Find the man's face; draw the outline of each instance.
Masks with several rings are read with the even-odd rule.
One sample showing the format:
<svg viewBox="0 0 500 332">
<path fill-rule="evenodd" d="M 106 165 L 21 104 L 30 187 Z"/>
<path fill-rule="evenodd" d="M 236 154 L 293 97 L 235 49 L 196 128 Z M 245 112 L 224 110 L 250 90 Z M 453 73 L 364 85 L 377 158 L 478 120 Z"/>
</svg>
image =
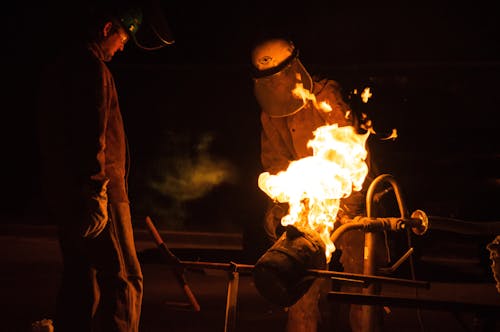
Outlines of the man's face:
<svg viewBox="0 0 500 332">
<path fill-rule="evenodd" d="M 113 57 L 117 51 L 123 51 L 125 46 L 129 39 L 128 35 L 124 28 L 120 26 L 118 28 L 114 28 L 111 22 L 108 23 L 110 24 L 105 27 L 104 36 L 101 46 L 104 53 L 104 61 L 110 61 Z"/>
</svg>

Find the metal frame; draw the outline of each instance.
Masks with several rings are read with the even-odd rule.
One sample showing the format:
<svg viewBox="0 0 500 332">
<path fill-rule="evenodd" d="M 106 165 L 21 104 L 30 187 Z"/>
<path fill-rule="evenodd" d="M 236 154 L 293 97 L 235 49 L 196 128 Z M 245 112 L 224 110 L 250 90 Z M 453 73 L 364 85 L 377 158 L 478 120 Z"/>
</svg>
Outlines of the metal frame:
<svg viewBox="0 0 500 332">
<path fill-rule="evenodd" d="M 452 311 L 468 311 L 484 313 L 499 312 L 500 306 L 495 306 L 458 302 L 417 299 L 416 298 L 380 296 L 377 292 L 375 284 L 387 283 L 419 288 L 430 288 L 430 282 L 412 279 L 401 279 L 375 275 L 378 271 L 374 261 L 375 238 L 373 232 L 410 230 L 417 235 L 422 235 L 427 231 L 429 224 L 427 215 L 421 210 L 417 210 L 409 217 L 401 195 L 401 191 L 394 178 L 389 174 L 383 174 L 375 179 L 371 184 L 368 190 L 366 200 L 366 217 L 359 216 L 352 219 L 342 219 L 341 226 L 334 230 L 331 237 L 333 243 L 344 233 L 353 230 L 361 230 L 365 232 L 363 274 L 359 274 L 322 270 L 307 270 L 306 273 L 317 277 L 333 279 L 337 282 L 350 284 L 355 283 L 363 287 L 362 294 L 335 292 L 328 292 L 328 298 L 335 301 L 359 304 L 363 305 L 363 314 L 362 318 L 363 332 L 372 332 L 374 328 L 374 305 L 394 305 L 426 308 L 431 309 L 444 309 Z M 167 256 L 166 264 L 182 269 L 176 273 L 182 276 L 182 272 L 185 267 L 223 270 L 228 272 L 228 280 L 225 315 L 224 332 L 231 332 L 236 331 L 236 321 L 239 279 L 240 273 L 251 274 L 255 265 L 231 263 L 221 263 L 180 261 L 170 252 L 149 219 L 148 225 L 155 240 L 160 248 Z M 400 217 L 376 218 L 372 217 L 372 205 L 377 198 L 375 194 L 375 188 L 383 182 L 387 182 L 391 185 L 396 197 L 400 212 Z M 409 260 L 412 266 L 413 252 L 411 246 L 406 253 L 389 268 L 383 268 L 385 273 L 394 272 L 404 261 Z M 193 307 L 196 311 L 200 309 L 184 278 L 179 278 Z M 387 189 L 381 193 L 388 193 Z"/>
</svg>

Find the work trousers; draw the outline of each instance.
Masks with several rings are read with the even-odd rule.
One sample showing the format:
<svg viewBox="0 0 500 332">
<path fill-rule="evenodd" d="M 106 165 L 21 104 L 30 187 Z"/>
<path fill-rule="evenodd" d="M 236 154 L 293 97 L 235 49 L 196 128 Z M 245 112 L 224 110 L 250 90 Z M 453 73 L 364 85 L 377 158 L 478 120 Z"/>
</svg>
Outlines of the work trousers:
<svg viewBox="0 0 500 332">
<path fill-rule="evenodd" d="M 109 205 L 109 219 L 102 233 L 93 239 L 81 238 L 71 225 L 71 220 L 66 220 L 59 225 L 59 239 L 63 262 L 63 270 L 54 329 L 58 332 L 138 332 L 143 292 L 143 277 L 134 242 L 129 203 L 116 203 Z"/>
</svg>

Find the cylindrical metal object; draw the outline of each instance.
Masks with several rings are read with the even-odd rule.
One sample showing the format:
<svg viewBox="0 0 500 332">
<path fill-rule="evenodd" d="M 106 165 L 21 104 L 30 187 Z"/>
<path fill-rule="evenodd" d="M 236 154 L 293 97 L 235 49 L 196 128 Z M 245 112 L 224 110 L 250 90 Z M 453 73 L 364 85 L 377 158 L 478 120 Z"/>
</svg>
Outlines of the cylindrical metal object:
<svg viewBox="0 0 500 332">
<path fill-rule="evenodd" d="M 327 264 L 325 253 L 325 245 L 317 233 L 312 231 L 300 230 L 293 226 L 287 226 L 286 230 L 283 234 L 268 251 L 261 256 L 254 266 L 253 275 L 255 286 L 262 296 L 271 302 L 284 307 L 290 306 L 297 302 L 308 290 L 316 277 L 307 273 L 307 269 L 326 269 Z"/>
</svg>

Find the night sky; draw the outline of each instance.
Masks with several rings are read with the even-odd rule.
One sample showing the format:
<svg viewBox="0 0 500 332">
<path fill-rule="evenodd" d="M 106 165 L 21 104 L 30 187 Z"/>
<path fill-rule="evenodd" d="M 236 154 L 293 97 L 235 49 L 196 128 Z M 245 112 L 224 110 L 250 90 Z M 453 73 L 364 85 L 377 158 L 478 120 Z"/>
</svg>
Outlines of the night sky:
<svg viewBox="0 0 500 332">
<path fill-rule="evenodd" d="M 350 5 L 343 1 L 292 3 L 226 2 L 162 1 L 162 7 L 176 38 L 176 44 L 149 53 L 128 44 L 124 53 L 118 54 L 110 65 L 115 77 L 131 150 L 130 196 L 137 219 L 149 214 L 168 228 L 233 231 L 260 221 L 263 197 L 256 184 L 259 168 L 259 111 L 253 96 L 249 64 L 251 47 L 260 37 L 277 34 L 292 38 L 300 51 L 300 58 L 311 73 L 336 79 L 342 86 L 347 99 L 353 90 L 370 86 L 374 96 L 367 105 L 349 98 L 350 105 L 366 113 L 373 119 L 375 129 L 382 133 L 398 128 L 399 138 L 395 141 L 382 141 L 372 136 L 373 147 L 381 172 L 393 174 L 403 189 L 409 210 L 422 209 L 428 214 L 473 221 L 499 221 L 498 202 L 500 198 L 498 119 L 500 59 L 499 46 L 500 22 L 493 7 L 383 5 L 378 2 Z M 26 8 L 19 4 L 9 9 L 3 33 L 4 107 L 1 134 L 3 176 L 3 196 L 1 210 L 5 222 L 44 223 L 39 184 L 39 163 L 35 130 L 35 96 L 40 70 L 65 41 L 72 38 L 73 26 L 78 20 L 78 10 L 54 5 Z"/>
</svg>

